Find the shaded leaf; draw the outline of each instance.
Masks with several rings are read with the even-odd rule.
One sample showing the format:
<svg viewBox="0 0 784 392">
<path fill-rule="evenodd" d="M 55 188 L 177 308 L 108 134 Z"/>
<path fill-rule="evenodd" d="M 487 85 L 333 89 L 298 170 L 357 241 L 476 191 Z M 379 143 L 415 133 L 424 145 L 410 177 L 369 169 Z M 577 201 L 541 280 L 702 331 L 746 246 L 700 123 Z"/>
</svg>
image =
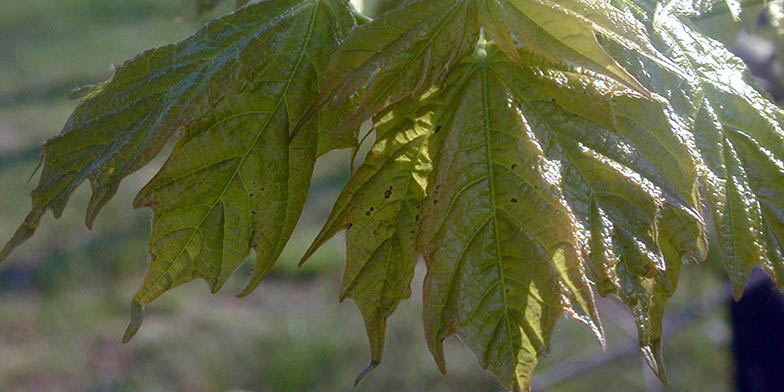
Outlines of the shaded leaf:
<svg viewBox="0 0 784 392">
<path fill-rule="evenodd" d="M 150 262 L 144 282 L 133 300 L 142 305 L 148 303 L 168 289 L 197 278 L 204 278 L 216 292 L 253 249 L 256 253 L 256 268 L 241 296 L 250 293 L 271 268 L 287 241 L 299 217 L 308 189 L 317 152 L 317 142 L 320 131 L 337 122 L 321 118 L 308 124 L 303 132 L 290 139 L 291 130 L 305 111 L 318 87 L 319 74 L 323 71 L 329 50 L 337 45 L 341 35 L 353 26 L 353 20 L 343 1 L 268 1 L 245 9 L 248 19 L 247 32 L 253 39 L 238 60 L 239 68 L 231 71 L 245 73 L 236 86 L 222 86 L 230 93 L 224 110 L 213 109 L 212 117 L 201 123 L 192 125 L 180 140 L 166 163 L 159 172 L 139 193 L 134 203 L 135 207 L 150 207 L 154 213 L 153 226 L 149 242 Z M 238 20 L 230 20 L 228 25 L 238 28 Z M 258 24 L 261 15 L 267 22 Z"/>
<path fill-rule="evenodd" d="M 351 129 L 390 105 L 408 96 L 418 97 L 428 91 L 434 83 L 462 58 L 472 52 L 479 36 L 474 0 L 412 0 L 381 15 L 376 19 L 360 26 L 346 39 L 330 58 L 328 71 L 319 102 L 308 114 L 314 114 L 329 101 L 333 107 L 340 106 L 362 89 L 357 110 L 342 121 L 340 130 Z"/>
<path fill-rule="evenodd" d="M 378 139 L 362 165 L 352 177 L 339 196 L 325 225 L 303 258 L 303 263 L 325 242 L 341 230 L 346 230 L 347 259 L 340 292 L 341 301 L 346 298 L 353 299 L 363 314 L 371 348 L 371 368 L 379 363 L 383 355 L 386 320 L 393 312 L 400 301 L 411 296 L 410 284 L 418 257 L 415 246 L 419 217 L 419 210 L 425 192 L 426 180 L 431 168 L 428 136 L 432 131 L 431 117 L 435 102 L 408 99 L 403 101 L 381 115 L 375 125 Z"/>
</svg>

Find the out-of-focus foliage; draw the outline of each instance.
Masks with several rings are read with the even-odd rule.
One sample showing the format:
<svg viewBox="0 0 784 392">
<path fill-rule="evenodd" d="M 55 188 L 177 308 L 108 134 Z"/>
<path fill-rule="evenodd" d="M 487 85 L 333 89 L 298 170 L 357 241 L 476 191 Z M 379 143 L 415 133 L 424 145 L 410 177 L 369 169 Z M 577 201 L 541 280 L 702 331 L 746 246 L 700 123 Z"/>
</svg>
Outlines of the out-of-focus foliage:
<svg viewBox="0 0 784 392">
<path fill-rule="evenodd" d="M 199 14 L 203 14 L 213 10 L 221 3 L 226 0 L 194 0 L 196 12 Z M 238 9 L 248 4 L 251 0 L 234 0 L 234 6 Z"/>
<path fill-rule="evenodd" d="M 88 179 L 92 189 L 86 220 L 89 227 L 125 177 L 145 166 L 174 138 L 176 145 L 158 174 L 140 192 L 134 205 L 154 210 L 147 277 L 133 301 L 128 340 L 141 324 L 142 307 L 174 286 L 202 277 L 217 292 L 253 248 L 258 261 L 242 296 L 250 293 L 274 266 L 300 217 L 316 157 L 338 148 L 357 148 L 357 126 L 369 120 L 375 132 L 375 144 L 340 196 L 331 215 L 306 257 L 341 229 L 346 229 L 347 263 L 340 296 L 353 299 L 362 311 L 370 340 L 372 369 L 381 360 L 387 318 L 409 293 L 418 254 L 424 256 L 428 269 L 423 288 L 425 335 L 439 368 L 446 370 L 441 341 L 457 333 L 507 389 L 528 389 L 535 364 L 548 350 L 557 319 L 562 313 L 588 325 L 601 342 L 605 339 L 591 284 L 603 295 L 616 295 L 629 306 L 636 325 L 643 357 L 659 378 L 665 378 L 661 349 L 663 306 L 675 291 L 684 262 L 704 260 L 710 231 L 738 296 L 752 268 L 761 264 L 778 281 L 784 280 L 784 112 L 771 103 L 741 61 L 710 35 L 720 19 L 739 26 L 756 5 L 739 2 L 552 0 L 414 0 L 388 3 L 375 20 L 359 14 L 345 0 L 268 0 L 249 4 L 208 24 L 186 40 L 145 52 L 119 67 L 108 82 L 79 91 L 82 100 L 60 135 L 44 144 L 42 172 L 29 216 L 0 254 L 0 261 L 34 233 L 46 210 L 60 217 L 73 191 Z M 772 27 L 779 28 L 778 2 L 765 8 Z M 734 28 L 715 38 L 730 42 Z M 199 2 L 202 11 L 219 2 Z"/>
</svg>

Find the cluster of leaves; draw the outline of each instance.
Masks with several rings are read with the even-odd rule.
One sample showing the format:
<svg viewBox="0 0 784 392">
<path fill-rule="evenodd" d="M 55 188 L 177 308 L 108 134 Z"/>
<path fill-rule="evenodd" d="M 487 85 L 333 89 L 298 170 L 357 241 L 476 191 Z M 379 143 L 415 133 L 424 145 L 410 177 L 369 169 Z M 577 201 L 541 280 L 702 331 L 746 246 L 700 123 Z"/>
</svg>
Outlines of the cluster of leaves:
<svg viewBox="0 0 784 392">
<path fill-rule="evenodd" d="M 365 318 L 374 368 L 382 358 L 386 320 L 401 300 L 410 296 L 410 284 L 419 254 L 426 262 L 423 317 L 428 344 L 439 367 L 445 369 L 442 341 L 456 333 L 507 389 L 526 389 L 537 360 L 547 351 L 555 324 L 563 313 L 586 324 L 603 343 L 604 337 L 593 294 L 616 295 L 628 305 L 637 324 L 641 350 L 650 367 L 664 380 L 661 345 L 663 307 L 676 288 L 682 264 L 705 259 L 709 237 L 716 241 L 737 297 L 752 267 L 763 266 L 778 283 L 784 279 L 784 113 L 769 100 L 743 64 L 718 41 L 703 34 L 703 20 L 723 12 L 738 20 L 744 8 L 738 1 L 648 0 L 407 0 L 373 20 L 360 15 L 344 0 L 268 0 L 250 4 L 210 23 L 183 41 L 144 52 L 117 69 L 114 77 L 86 93 L 60 135 L 44 143 L 42 172 L 29 215 L 0 255 L 0 261 L 33 233 L 47 209 L 59 217 L 74 189 L 88 179 L 93 190 L 86 217 L 88 227 L 117 190 L 121 180 L 153 159 L 172 137 L 177 145 L 157 175 L 139 193 L 133 206 L 154 211 L 146 278 L 132 301 L 132 321 L 124 339 L 129 340 L 141 324 L 142 307 L 173 287 L 201 277 L 217 292 L 253 249 L 257 266 L 241 296 L 252 292 L 279 256 L 301 214 L 316 158 L 336 148 L 358 148 L 358 126 L 371 120 L 376 143 L 338 198 L 327 222 L 302 262 L 339 231 L 346 230 L 347 258 L 340 297 L 354 299 Z"/>
</svg>

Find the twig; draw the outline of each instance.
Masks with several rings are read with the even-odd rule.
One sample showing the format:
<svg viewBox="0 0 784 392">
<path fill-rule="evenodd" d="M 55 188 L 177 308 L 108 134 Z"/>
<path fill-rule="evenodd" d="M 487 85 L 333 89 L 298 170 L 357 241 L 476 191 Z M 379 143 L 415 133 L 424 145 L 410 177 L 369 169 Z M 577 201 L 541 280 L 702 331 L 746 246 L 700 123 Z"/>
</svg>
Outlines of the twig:
<svg viewBox="0 0 784 392">
<path fill-rule="evenodd" d="M 535 376 L 533 382 L 533 391 L 542 391 L 565 382 L 582 375 L 590 371 L 618 361 L 631 356 L 639 355 L 639 345 L 635 342 L 630 342 L 616 349 L 603 352 L 590 353 L 552 367 Z M 668 338 L 677 334 L 689 326 L 709 315 L 714 309 L 728 302 L 732 298 L 730 290 L 725 286 L 705 297 L 692 307 L 680 312 L 665 320 L 663 338 Z"/>
</svg>

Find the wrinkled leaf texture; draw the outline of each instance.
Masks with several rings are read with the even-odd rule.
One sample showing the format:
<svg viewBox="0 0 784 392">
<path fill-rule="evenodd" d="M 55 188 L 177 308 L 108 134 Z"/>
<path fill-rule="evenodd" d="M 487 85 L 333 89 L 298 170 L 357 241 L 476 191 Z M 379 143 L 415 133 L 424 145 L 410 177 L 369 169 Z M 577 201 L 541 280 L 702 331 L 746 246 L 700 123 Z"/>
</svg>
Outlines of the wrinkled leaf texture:
<svg viewBox="0 0 784 392">
<path fill-rule="evenodd" d="M 181 134 L 168 161 L 137 196 L 134 206 L 151 208 L 154 214 L 148 272 L 132 303 L 132 321 L 125 338 L 131 338 L 141 323 L 142 307 L 174 286 L 202 277 L 216 292 L 253 249 L 257 266 L 242 295 L 250 294 L 278 258 L 301 212 L 316 157 L 335 148 L 356 148 L 356 128 L 371 119 L 376 141 L 339 196 L 327 221 L 301 262 L 343 229 L 348 256 L 339 297 L 353 299 L 364 317 L 371 350 L 370 371 L 382 360 L 387 319 L 411 292 L 410 284 L 419 255 L 426 261 L 423 318 L 428 345 L 441 371 L 447 369 L 441 343 L 456 333 L 507 389 L 526 390 L 538 359 L 547 352 L 556 322 L 564 314 L 589 326 L 603 344 L 604 337 L 593 293 L 616 296 L 628 305 L 637 326 L 643 358 L 662 380 L 666 380 L 661 349 L 664 303 L 674 293 L 683 264 L 706 258 L 708 238 L 716 241 L 737 298 L 753 267 L 762 266 L 781 284 L 784 280 L 784 115 L 760 89 L 744 64 L 720 43 L 700 32 L 711 30 L 704 21 L 722 13 L 737 21 L 749 1 L 635 0 L 408 0 L 373 20 L 359 24 L 344 0 L 271 0 L 255 3 L 214 21 L 181 42 L 146 52 L 118 68 L 112 80 L 88 90 L 59 136 L 44 143 L 43 169 L 30 214 L 0 255 L 0 261 L 32 234 L 47 209 L 60 216 L 72 191 L 87 178 L 93 189 L 86 220 L 89 227 L 123 178 L 152 160 L 170 139 Z"/>
<path fill-rule="evenodd" d="M 277 0 L 257 3 L 212 22 L 179 43 L 147 51 L 118 68 L 114 76 L 83 99 L 59 136 L 46 142 L 43 148 L 43 170 L 38 187 L 33 191 L 33 210 L 0 255 L 0 259 L 33 233 L 45 211 L 51 209 L 58 218 L 74 189 L 88 178 L 93 191 L 87 213 L 87 225 L 91 226 L 100 208 L 115 194 L 121 180 L 150 161 L 179 130 L 182 134 L 172 154 L 156 176 L 139 193 L 133 206 L 151 208 L 155 214 L 149 242 L 150 260 L 144 283 L 133 299 L 134 307 L 141 307 L 169 289 L 196 278 L 204 278 L 216 292 L 253 248 L 257 255 L 256 269 L 242 294 L 248 294 L 267 273 L 282 250 L 301 212 L 317 153 L 352 144 L 349 138 L 334 140 L 330 133 L 340 112 L 323 113 L 292 139 L 291 132 L 318 90 L 331 51 L 354 26 L 354 19 L 345 3 L 339 0 Z M 134 334 L 140 320 L 134 320 L 125 340 Z"/>
</svg>

